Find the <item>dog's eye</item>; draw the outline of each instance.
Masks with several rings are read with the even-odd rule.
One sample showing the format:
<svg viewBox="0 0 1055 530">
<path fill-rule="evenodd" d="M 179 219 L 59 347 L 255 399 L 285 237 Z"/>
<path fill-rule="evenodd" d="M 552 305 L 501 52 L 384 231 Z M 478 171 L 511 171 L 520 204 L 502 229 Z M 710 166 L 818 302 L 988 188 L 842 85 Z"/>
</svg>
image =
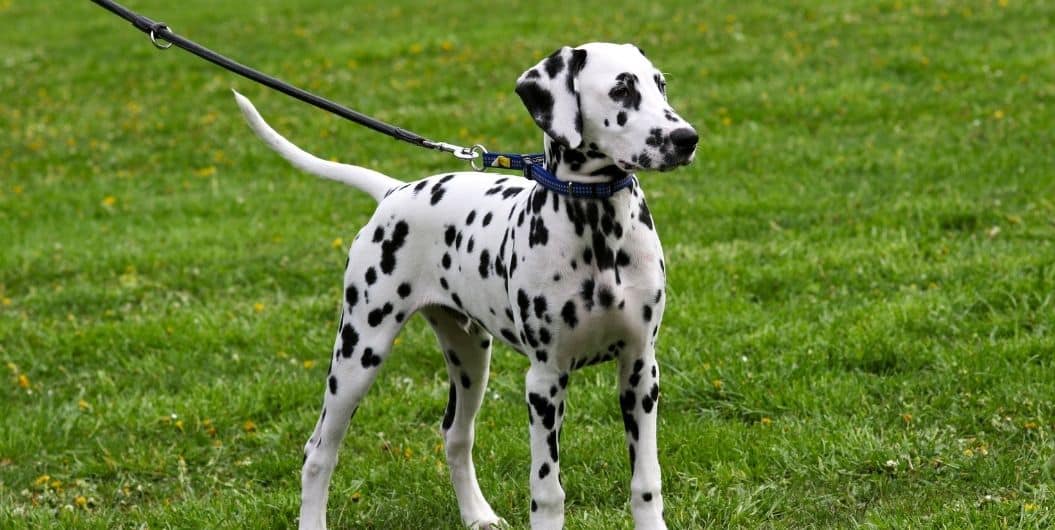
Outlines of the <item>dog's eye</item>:
<svg viewBox="0 0 1055 530">
<path fill-rule="evenodd" d="M 613 99 L 621 99 L 625 98 L 629 96 L 629 92 L 628 88 L 624 85 L 618 85 L 612 89 L 609 94 Z"/>
</svg>

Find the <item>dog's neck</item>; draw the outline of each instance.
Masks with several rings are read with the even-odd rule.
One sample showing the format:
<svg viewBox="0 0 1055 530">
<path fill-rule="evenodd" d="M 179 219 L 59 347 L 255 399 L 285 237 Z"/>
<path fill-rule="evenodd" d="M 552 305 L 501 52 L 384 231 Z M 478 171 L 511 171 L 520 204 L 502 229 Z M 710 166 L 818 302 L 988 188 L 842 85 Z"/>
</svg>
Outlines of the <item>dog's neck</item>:
<svg viewBox="0 0 1055 530">
<path fill-rule="evenodd" d="M 571 148 L 545 135 L 545 145 L 546 169 L 563 181 L 590 184 L 611 183 L 626 177 L 628 173 L 620 169 L 612 158 L 598 150 L 596 144 L 585 142 L 577 148 Z"/>
</svg>

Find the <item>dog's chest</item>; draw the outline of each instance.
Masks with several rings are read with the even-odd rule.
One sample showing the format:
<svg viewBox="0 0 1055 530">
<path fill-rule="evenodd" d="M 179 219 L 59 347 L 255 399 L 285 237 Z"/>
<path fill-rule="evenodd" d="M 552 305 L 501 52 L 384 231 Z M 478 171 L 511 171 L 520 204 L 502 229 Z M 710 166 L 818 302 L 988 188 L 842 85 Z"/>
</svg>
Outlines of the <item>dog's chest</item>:
<svg viewBox="0 0 1055 530">
<path fill-rule="evenodd" d="M 550 347 L 543 339 L 549 336 L 560 352 L 573 356 L 572 363 L 585 363 L 614 355 L 627 343 L 639 343 L 654 336 L 663 307 L 665 278 L 662 250 L 644 197 L 636 187 L 607 199 L 576 199 L 535 188 L 525 203 L 518 207 L 511 220 L 509 248 L 503 254 L 509 264 L 507 288 L 521 334 L 522 351 Z"/>
</svg>

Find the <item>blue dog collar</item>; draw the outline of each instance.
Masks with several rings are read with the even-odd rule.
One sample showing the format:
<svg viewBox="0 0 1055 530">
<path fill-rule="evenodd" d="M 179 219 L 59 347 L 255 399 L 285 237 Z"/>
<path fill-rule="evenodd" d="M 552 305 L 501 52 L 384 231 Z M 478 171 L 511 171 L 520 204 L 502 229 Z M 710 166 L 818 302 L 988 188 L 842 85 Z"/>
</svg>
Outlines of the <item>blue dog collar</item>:
<svg viewBox="0 0 1055 530">
<path fill-rule="evenodd" d="M 545 155 L 540 153 L 536 154 L 516 154 L 485 152 L 483 156 L 483 164 L 485 168 L 492 168 L 522 170 L 525 178 L 533 180 L 541 186 L 556 193 L 577 198 L 595 198 L 599 199 L 608 198 L 617 192 L 633 185 L 635 178 L 632 174 L 612 183 L 598 183 L 592 184 L 562 181 L 545 168 Z"/>
</svg>

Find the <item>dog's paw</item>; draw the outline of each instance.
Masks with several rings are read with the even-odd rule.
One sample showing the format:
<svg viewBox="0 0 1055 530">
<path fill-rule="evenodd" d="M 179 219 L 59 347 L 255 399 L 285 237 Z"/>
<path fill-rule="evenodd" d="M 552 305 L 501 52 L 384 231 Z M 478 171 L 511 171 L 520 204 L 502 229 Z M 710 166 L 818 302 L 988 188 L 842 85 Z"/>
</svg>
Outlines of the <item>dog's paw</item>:
<svg viewBox="0 0 1055 530">
<path fill-rule="evenodd" d="M 509 528 L 507 521 L 497 516 L 494 520 L 474 521 L 469 526 L 470 529 L 475 530 L 497 530 Z"/>
</svg>

